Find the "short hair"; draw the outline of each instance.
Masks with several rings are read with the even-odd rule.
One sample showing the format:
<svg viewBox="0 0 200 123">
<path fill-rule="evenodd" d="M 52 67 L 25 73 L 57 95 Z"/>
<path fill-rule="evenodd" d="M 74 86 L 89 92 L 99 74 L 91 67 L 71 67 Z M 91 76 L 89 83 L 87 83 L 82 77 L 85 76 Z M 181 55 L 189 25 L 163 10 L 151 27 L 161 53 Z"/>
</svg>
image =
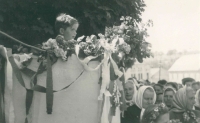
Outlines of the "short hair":
<svg viewBox="0 0 200 123">
<path fill-rule="evenodd" d="M 168 109 L 165 105 L 164 103 L 160 103 L 162 104 L 157 104 L 151 105 L 145 109 L 145 111 L 141 121 L 141 123 L 149 123 L 153 121 L 156 122 L 160 117 L 161 116 L 167 113 L 168 113 Z"/>
<path fill-rule="evenodd" d="M 163 93 L 157 93 L 156 95 L 158 96 L 159 95 L 163 95 Z"/>
<path fill-rule="evenodd" d="M 176 92 L 177 91 L 172 89 L 174 88 L 169 87 L 171 88 L 166 88 L 164 92 L 164 94 L 169 91 L 173 91 L 175 94 Z"/>
<path fill-rule="evenodd" d="M 168 82 L 167 81 L 163 79 L 164 80 L 160 80 L 159 79 L 158 84 L 164 85 Z"/>
<path fill-rule="evenodd" d="M 156 85 L 157 86 L 161 87 L 161 89 L 163 89 L 163 85 L 161 84 L 156 84 L 153 86 L 154 90 Z"/>
<path fill-rule="evenodd" d="M 154 89 L 149 86 L 150 87 L 147 87 L 145 91 L 147 90 L 151 92 L 155 92 Z"/>
<path fill-rule="evenodd" d="M 177 92 L 178 88 L 178 84 L 175 82 L 170 82 L 166 83 L 166 85 L 171 85 Z"/>
<path fill-rule="evenodd" d="M 194 82 L 196 81 L 192 78 L 188 77 L 187 78 L 183 78 L 182 80 L 182 84 L 185 85 L 186 82 Z"/>
<path fill-rule="evenodd" d="M 66 29 L 66 28 L 71 26 L 77 23 L 78 24 L 77 18 L 76 20 L 74 17 L 73 17 L 64 13 L 62 13 L 58 15 L 55 22 L 55 29 L 58 34 L 59 34 L 60 27 L 61 28 Z"/>
</svg>

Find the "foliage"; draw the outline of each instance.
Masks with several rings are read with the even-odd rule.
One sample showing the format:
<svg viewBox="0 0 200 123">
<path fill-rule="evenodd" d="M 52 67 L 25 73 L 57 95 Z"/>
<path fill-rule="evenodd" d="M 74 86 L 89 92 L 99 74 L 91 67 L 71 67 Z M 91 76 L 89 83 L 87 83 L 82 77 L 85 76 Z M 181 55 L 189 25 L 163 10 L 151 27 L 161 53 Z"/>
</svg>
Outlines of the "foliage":
<svg viewBox="0 0 200 123">
<path fill-rule="evenodd" d="M 74 17 L 78 19 L 80 23 L 80 26 L 78 30 L 78 36 L 83 35 L 88 35 L 102 33 L 104 32 L 105 26 L 110 26 L 114 24 L 122 15 L 131 15 L 136 21 L 140 22 L 141 20 L 140 16 L 144 9 L 145 5 L 142 0 L 109 0 L 109 2 L 106 0 L 59 0 L 55 1 L 45 0 L 22 0 L 18 1 L 12 0 L 0 0 L 0 29 L 5 32 L 15 37 L 16 38 L 32 45 L 40 43 L 46 40 L 50 37 L 55 37 L 56 35 L 54 32 L 54 25 L 55 19 L 58 14 L 62 12 L 67 13 Z M 4 37 L 0 37 L 1 39 Z"/>
<path fill-rule="evenodd" d="M 125 25 L 129 23 L 125 18 L 120 20 L 118 19 L 122 16 L 129 16 L 133 19 L 134 27 L 131 27 L 130 31 L 126 30 L 127 35 L 129 35 L 132 43 L 130 45 L 132 49 L 130 54 L 125 55 L 126 59 L 126 63 L 121 63 L 122 65 L 127 64 L 127 68 L 128 67 L 132 66 L 136 58 L 140 63 L 145 58 L 150 56 L 150 52 L 148 48 L 149 44 L 145 41 L 145 37 L 148 36 L 146 27 L 145 27 L 139 28 L 138 24 L 142 21 L 141 15 L 144 10 L 145 4 L 143 0 L 87 0 L 59 0 L 55 1 L 43 0 L 34 0 L 30 1 L 24 0 L 17 1 L 11 0 L 0 0 L 0 30 L 1 30 L 26 43 L 33 45 L 40 44 L 45 41 L 49 38 L 53 38 L 57 35 L 54 30 L 54 24 L 56 16 L 60 13 L 66 13 L 78 19 L 80 25 L 76 36 L 89 35 L 93 34 L 96 35 L 100 33 L 105 34 L 105 27 L 110 27 L 114 25 L 120 25 L 122 21 L 127 21 Z M 0 43 L 6 46 L 10 47 L 12 43 L 7 38 L 0 36 Z M 148 24 L 152 24 L 152 22 L 148 22 Z"/>
</svg>

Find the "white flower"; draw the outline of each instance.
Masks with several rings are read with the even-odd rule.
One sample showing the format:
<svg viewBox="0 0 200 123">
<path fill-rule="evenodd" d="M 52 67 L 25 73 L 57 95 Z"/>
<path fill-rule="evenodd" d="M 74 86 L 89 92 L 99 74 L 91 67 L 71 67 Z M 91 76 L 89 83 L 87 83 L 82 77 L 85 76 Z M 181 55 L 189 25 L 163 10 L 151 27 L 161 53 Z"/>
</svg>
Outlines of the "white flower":
<svg viewBox="0 0 200 123">
<path fill-rule="evenodd" d="M 55 39 L 51 39 L 51 38 L 46 42 L 44 42 L 42 48 L 48 50 L 49 49 L 53 49 L 58 47 L 57 43 Z"/>
<path fill-rule="evenodd" d="M 67 55 L 67 51 L 65 51 L 61 48 L 57 48 L 53 50 L 55 51 L 54 52 L 57 57 L 62 57 L 63 60 L 67 60 L 67 56 L 65 55 Z"/>
<path fill-rule="evenodd" d="M 158 107 L 157 107 L 153 110 L 157 112 L 158 111 Z"/>
<path fill-rule="evenodd" d="M 161 103 L 161 107 L 163 107 L 164 109 L 165 105 L 164 103 L 163 103 Z"/>
</svg>

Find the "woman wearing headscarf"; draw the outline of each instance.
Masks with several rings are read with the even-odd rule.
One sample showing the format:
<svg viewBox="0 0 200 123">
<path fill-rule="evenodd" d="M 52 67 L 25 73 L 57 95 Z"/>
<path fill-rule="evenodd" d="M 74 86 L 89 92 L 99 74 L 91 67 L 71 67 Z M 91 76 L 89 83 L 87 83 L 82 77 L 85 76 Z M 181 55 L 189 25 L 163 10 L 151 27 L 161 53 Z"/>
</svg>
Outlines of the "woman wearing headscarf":
<svg viewBox="0 0 200 123">
<path fill-rule="evenodd" d="M 140 121 L 142 118 L 144 112 L 147 107 L 153 104 L 155 104 L 156 100 L 156 94 L 153 88 L 154 87 L 148 86 L 143 86 L 141 87 L 140 87 L 137 94 L 135 98 L 135 103 L 137 107 L 141 109 L 141 113 L 139 115 L 138 120 Z M 135 122 L 138 123 L 140 122 Z"/>
<path fill-rule="evenodd" d="M 173 96 L 175 95 L 176 91 L 175 92 L 174 88 L 170 87 L 166 87 L 168 88 L 165 88 L 163 95 L 163 102 L 165 103 L 169 110 L 170 110 L 172 106 Z"/>
<path fill-rule="evenodd" d="M 179 89 L 174 96 L 173 99 L 172 107 L 170 111 L 170 120 L 180 120 L 180 122 L 185 123 L 200 123 L 200 112 L 198 111 L 193 110 L 193 107 L 195 103 L 195 96 L 194 98 L 195 93 L 193 89 L 190 87 L 185 87 L 180 89 Z"/>
<path fill-rule="evenodd" d="M 146 108 L 150 105 L 154 104 L 156 100 L 156 94 L 154 90 L 151 86 L 143 86 L 141 87 L 140 87 L 135 96 L 134 99 L 135 104 L 132 106 L 131 110 L 131 114 L 127 114 L 124 118 L 127 120 L 122 120 L 122 122 L 120 123 L 140 123 L 140 121 Z M 126 117 L 127 115 L 129 116 L 127 117 Z"/>
<path fill-rule="evenodd" d="M 197 91 L 195 95 L 195 105 L 194 106 L 195 110 L 196 110 L 200 111 L 200 89 L 198 90 Z"/>
<path fill-rule="evenodd" d="M 133 80 L 127 80 L 124 87 L 125 97 L 126 102 L 127 106 L 127 110 L 123 112 L 122 111 L 121 118 L 121 123 L 133 123 L 134 121 L 133 117 L 132 116 L 135 112 L 136 110 L 134 105 L 135 103 L 135 97 L 137 93 L 137 89 L 135 84 Z"/>
</svg>

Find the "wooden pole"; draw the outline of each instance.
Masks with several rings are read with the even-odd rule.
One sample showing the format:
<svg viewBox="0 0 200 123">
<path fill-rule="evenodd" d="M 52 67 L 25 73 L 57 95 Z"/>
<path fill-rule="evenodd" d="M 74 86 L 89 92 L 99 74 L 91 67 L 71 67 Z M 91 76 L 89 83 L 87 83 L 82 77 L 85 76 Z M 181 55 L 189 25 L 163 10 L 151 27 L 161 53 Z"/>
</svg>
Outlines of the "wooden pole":
<svg viewBox="0 0 200 123">
<path fill-rule="evenodd" d="M 21 41 L 17 39 L 16 39 L 13 37 L 5 33 L 0 30 L 0 34 L 1 34 L 13 40 L 14 41 L 19 43 L 25 46 L 35 49 L 40 51 L 45 52 L 45 50 L 35 47 L 31 45 L 29 45 L 25 43 L 24 43 Z"/>
</svg>

